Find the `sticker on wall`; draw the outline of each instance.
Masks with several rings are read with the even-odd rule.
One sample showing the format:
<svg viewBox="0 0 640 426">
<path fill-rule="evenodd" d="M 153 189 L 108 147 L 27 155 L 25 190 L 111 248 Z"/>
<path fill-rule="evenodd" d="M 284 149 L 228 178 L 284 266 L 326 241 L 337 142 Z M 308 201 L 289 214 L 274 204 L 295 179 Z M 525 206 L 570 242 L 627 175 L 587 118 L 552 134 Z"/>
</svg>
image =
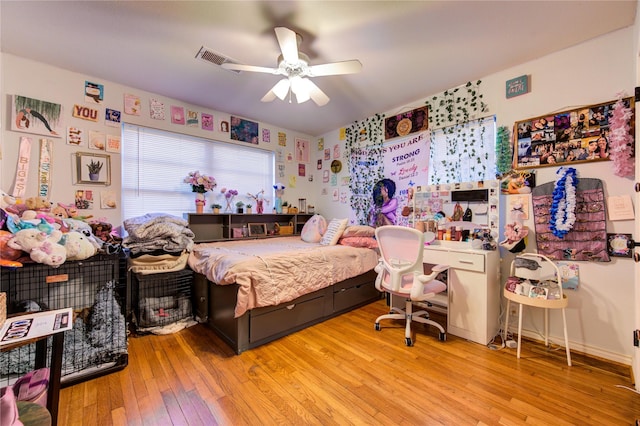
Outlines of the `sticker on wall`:
<svg viewBox="0 0 640 426">
<path fill-rule="evenodd" d="M 328 148 L 327 147 L 324 151 L 324 160 L 330 160 L 331 156 L 331 150 Z"/>
<path fill-rule="evenodd" d="M 106 148 L 105 137 L 104 133 L 97 131 L 89 131 L 89 148 L 102 151 L 105 151 Z"/>
<path fill-rule="evenodd" d="M 115 190 L 105 190 L 101 192 L 101 209 L 113 209 L 117 208 L 117 198 Z"/>
<path fill-rule="evenodd" d="M 198 127 L 199 125 L 198 113 L 197 111 L 187 110 L 186 119 L 186 125 L 190 127 Z"/>
<path fill-rule="evenodd" d="M 322 169 L 322 161 L 323 160 L 319 159 L 317 161 L 317 169 L 320 170 Z"/>
<path fill-rule="evenodd" d="M 120 153 L 121 151 L 121 139 L 119 135 L 107 135 L 106 138 L 106 152 Z"/>
<path fill-rule="evenodd" d="M 135 95 L 131 94 L 124 94 L 124 114 L 139 116 L 141 113 L 141 102 L 139 97 Z"/>
<path fill-rule="evenodd" d="M 11 130 L 16 131 L 47 136 L 62 137 L 65 128 L 62 123 L 63 107 L 59 104 L 48 102 L 22 96 L 14 95 L 13 102 L 11 126 Z"/>
<path fill-rule="evenodd" d="M 304 177 L 305 175 L 306 177 L 306 168 L 305 164 L 299 163 L 298 166 L 298 176 Z"/>
<path fill-rule="evenodd" d="M 296 138 L 296 161 L 300 162 L 309 163 L 310 153 L 309 141 L 304 139 Z"/>
<path fill-rule="evenodd" d="M 105 111 L 105 125 L 111 127 L 120 127 L 121 123 L 121 112 L 110 108 L 106 108 Z"/>
<path fill-rule="evenodd" d="M 80 210 L 92 209 L 94 200 L 93 195 L 93 190 L 77 190 L 75 194 L 75 207 Z"/>
<path fill-rule="evenodd" d="M 340 158 L 340 146 L 337 144 L 335 144 L 333 148 L 333 158 L 336 159 Z"/>
<path fill-rule="evenodd" d="M 279 146 L 286 146 L 286 133 L 284 132 L 278 132 L 278 142 Z"/>
<path fill-rule="evenodd" d="M 171 120 L 172 124 L 184 125 L 185 123 L 185 114 L 184 107 L 178 106 L 171 106 Z"/>
<path fill-rule="evenodd" d="M 228 121 L 221 121 L 220 124 L 220 132 L 225 133 L 229 133 L 229 125 Z"/>
<path fill-rule="evenodd" d="M 323 183 L 328 183 L 329 181 L 329 170 L 324 170 L 323 173 Z"/>
<path fill-rule="evenodd" d="M 201 113 L 201 128 L 204 130 L 213 131 L 215 126 L 214 125 L 214 119 L 213 115 L 206 113 Z"/>
<path fill-rule="evenodd" d="M 262 129 L 262 142 L 269 143 L 271 142 L 270 137 L 270 130 L 268 129 Z"/>
<path fill-rule="evenodd" d="M 324 147 L 324 138 L 319 138 L 317 144 L 317 150 L 319 151 L 323 151 Z"/>
<path fill-rule="evenodd" d="M 339 201 L 339 190 L 337 189 L 333 189 L 332 192 L 332 201 L 336 202 Z"/>
<path fill-rule="evenodd" d="M 71 145 L 80 146 L 85 146 L 84 136 L 84 132 L 82 129 L 75 127 L 67 127 L 67 144 Z"/>
<path fill-rule="evenodd" d="M 104 87 L 102 84 L 94 83 L 85 80 L 85 85 L 84 89 L 85 91 L 85 102 L 96 104 L 102 104 L 104 97 Z"/>
<path fill-rule="evenodd" d="M 150 118 L 156 120 L 165 120 L 165 104 L 161 101 L 155 98 L 150 98 L 149 102 L 150 114 Z"/>
<path fill-rule="evenodd" d="M 297 181 L 297 177 L 295 175 L 291 175 L 288 180 L 289 184 L 289 188 L 295 188 L 296 186 Z"/>
<path fill-rule="evenodd" d="M 349 198 L 346 190 L 342 190 L 341 192 L 340 190 L 339 199 L 340 203 L 345 204 L 346 204 Z"/>
</svg>

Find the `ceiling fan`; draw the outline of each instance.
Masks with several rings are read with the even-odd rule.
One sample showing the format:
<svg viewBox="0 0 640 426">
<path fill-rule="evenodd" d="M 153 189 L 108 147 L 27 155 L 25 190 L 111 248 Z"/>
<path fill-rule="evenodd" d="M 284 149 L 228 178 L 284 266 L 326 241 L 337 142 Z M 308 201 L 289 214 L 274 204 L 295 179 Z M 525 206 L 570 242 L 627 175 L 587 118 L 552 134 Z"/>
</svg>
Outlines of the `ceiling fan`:
<svg viewBox="0 0 640 426">
<path fill-rule="evenodd" d="M 286 27 L 276 27 L 275 32 L 282 53 L 278 58 L 278 68 L 272 68 L 231 63 L 224 63 L 221 67 L 232 70 L 267 73 L 284 76 L 260 101 L 265 102 L 270 102 L 277 98 L 284 100 L 289 93 L 289 102 L 291 102 L 291 91 L 299 104 L 311 99 L 319 106 L 326 105 L 329 101 L 329 97 L 317 86 L 308 77 L 314 77 L 357 73 L 361 71 L 363 65 L 357 60 L 351 60 L 310 66 L 308 56 L 298 50 L 302 37 Z"/>
</svg>

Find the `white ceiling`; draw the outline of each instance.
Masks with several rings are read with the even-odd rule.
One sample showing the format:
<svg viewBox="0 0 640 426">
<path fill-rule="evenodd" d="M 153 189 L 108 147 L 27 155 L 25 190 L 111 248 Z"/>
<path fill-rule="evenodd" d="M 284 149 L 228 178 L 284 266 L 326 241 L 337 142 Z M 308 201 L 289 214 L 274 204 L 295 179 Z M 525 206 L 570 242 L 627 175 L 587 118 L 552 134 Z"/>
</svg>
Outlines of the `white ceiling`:
<svg viewBox="0 0 640 426">
<path fill-rule="evenodd" d="M 316 136 L 378 113 L 419 105 L 417 100 L 632 24 L 635 18 L 636 0 L 618 1 L 308 1 L 286 2 L 224 1 L 4 1 L 0 3 L 1 51 L 194 104 Z M 244 72 L 237 74 L 194 58 L 202 45 L 241 63 L 275 68 L 279 49 L 273 29 L 276 25 L 288 27 L 304 36 L 300 50 L 310 55 L 311 65 L 359 58 L 363 65 L 363 72 L 352 75 L 317 77 L 313 81 L 332 99 L 325 107 L 318 107 L 311 101 L 300 104 L 277 100 L 261 104 L 260 99 L 281 78 L 274 75 Z M 601 55 L 584 60 L 601 60 L 606 54 Z"/>
</svg>

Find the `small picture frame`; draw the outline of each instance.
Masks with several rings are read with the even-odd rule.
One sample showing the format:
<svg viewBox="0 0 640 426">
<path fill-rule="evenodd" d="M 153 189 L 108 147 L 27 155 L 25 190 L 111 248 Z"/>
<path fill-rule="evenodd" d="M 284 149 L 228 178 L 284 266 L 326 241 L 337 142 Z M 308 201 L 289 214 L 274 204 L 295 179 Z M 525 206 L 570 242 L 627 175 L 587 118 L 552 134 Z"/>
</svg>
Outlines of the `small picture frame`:
<svg viewBox="0 0 640 426">
<path fill-rule="evenodd" d="M 249 223 L 248 226 L 249 236 L 266 236 L 267 234 L 267 228 L 265 223 Z"/>
<path fill-rule="evenodd" d="M 634 243 L 632 238 L 632 234 L 612 233 L 607 233 L 607 249 L 610 256 L 631 258 L 633 255 L 633 251 Z"/>
<path fill-rule="evenodd" d="M 111 184 L 111 174 L 110 155 L 85 152 L 76 152 L 76 162 L 77 184 L 94 184 L 107 186 Z"/>
</svg>

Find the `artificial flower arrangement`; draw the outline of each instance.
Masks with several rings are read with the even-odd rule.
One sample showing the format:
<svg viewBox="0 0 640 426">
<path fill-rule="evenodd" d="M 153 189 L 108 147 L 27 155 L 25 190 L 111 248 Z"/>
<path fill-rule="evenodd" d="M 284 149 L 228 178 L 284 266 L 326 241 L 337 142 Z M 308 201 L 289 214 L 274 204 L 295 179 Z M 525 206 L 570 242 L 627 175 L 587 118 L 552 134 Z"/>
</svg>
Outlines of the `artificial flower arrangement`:
<svg viewBox="0 0 640 426">
<path fill-rule="evenodd" d="M 214 189 L 217 185 L 216 180 L 211 176 L 206 175 L 202 174 L 198 171 L 193 172 L 189 172 L 188 176 L 184 178 L 184 183 L 190 184 L 192 188 L 192 192 L 201 193 L 205 193 Z"/>
<path fill-rule="evenodd" d="M 232 203 L 234 198 L 238 195 L 238 191 L 233 189 L 222 188 L 220 192 L 223 194 L 226 202 L 226 211 L 231 212 L 232 210 Z"/>
</svg>

